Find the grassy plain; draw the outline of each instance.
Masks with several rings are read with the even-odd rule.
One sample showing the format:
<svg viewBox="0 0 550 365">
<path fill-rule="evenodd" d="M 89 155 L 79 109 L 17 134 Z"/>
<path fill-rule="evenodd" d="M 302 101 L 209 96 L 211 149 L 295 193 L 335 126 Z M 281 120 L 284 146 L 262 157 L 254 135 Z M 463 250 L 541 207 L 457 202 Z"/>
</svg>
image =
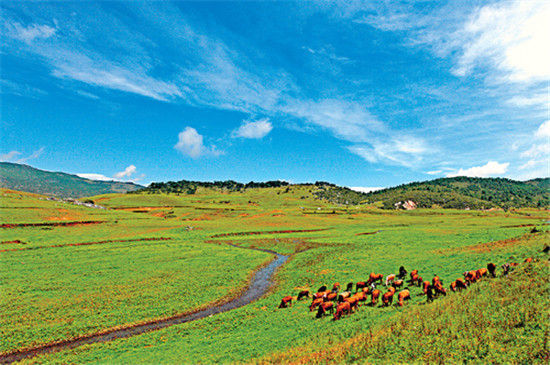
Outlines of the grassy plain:
<svg viewBox="0 0 550 365">
<path fill-rule="evenodd" d="M 2 308 L 0 353 L 192 310 L 238 293 L 255 269 L 272 258 L 270 254 L 231 247 L 224 242 L 271 249 L 292 256 L 276 275 L 276 284 L 267 296 L 245 307 L 204 319 L 109 343 L 88 345 L 68 351 L 36 357 L 28 362 L 221 362 L 277 359 L 282 353 L 294 354 L 297 358 L 354 338 L 376 326 L 383 326 L 408 308 L 361 308 L 357 314 L 336 322 L 327 318 L 315 320 L 303 302 L 285 310 L 275 309 L 280 298 L 304 288 L 315 289 L 324 284 L 364 281 L 370 272 L 393 273 L 403 264 L 409 271 L 415 267 L 426 280 L 438 274 L 447 285 L 466 270 L 484 267 L 487 262 L 503 263 L 537 255 L 548 238 L 547 233 L 529 234 L 532 225 L 544 229 L 549 214 L 539 209 L 499 212 L 423 209 L 409 212 L 385 211 L 371 207 L 333 206 L 312 198 L 307 187 L 258 189 L 229 193 L 200 188 L 195 195 L 165 195 L 115 194 L 91 197 L 97 203 L 110 209 L 100 210 L 43 200 L 27 194 L 2 191 L 2 224 L 93 220 L 105 223 L 68 226 L 0 228 L 0 242 L 19 240 L 26 243 L 1 243 L 0 250 L 17 249 L 0 253 Z M 315 230 L 316 231 L 211 237 L 225 233 Z M 413 288 L 413 297 L 408 306 L 414 309 L 426 300 Z M 57 245 L 108 240 L 123 240 L 79 246 L 47 247 Z"/>
</svg>

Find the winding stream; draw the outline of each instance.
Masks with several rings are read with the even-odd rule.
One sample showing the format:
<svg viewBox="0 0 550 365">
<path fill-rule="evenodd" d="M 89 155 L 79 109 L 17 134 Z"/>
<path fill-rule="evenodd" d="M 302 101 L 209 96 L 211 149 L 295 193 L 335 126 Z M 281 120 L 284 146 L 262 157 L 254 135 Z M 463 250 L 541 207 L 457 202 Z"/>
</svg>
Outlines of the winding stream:
<svg viewBox="0 0 550 365">
<path fill-rule="evenodd" d="M 64 340 L 56 343 L 43 345 L 38 347 L 15 351 L 4 355 L 0 355 L 0 363 L 10 363 L 43 354 L 56 352 L 74 348 L 87 344 L 108 342 L 117 339 L 126 338 L 161 329 L 171 326 L 201 319 L 210 316 L 229 311 L 246 305 L 262 297 L 269 290 L 276 269 L 284 264 L 289 256 L 283 255 L 271 250 L 238 246 L 230 243 L 225 243 L 231 246 L 243 249 L 250 249 L 270 253 L 276 256 L 268 265 L 260 269 L 254 274 L 250 283 L 244 292 L 239 296 L 221 304 L 210 307 L 188 314 L 183 314 L 165 319 L 155 320 L 146 323 L 129 326 L 125 328 L 116 329 L 108 332 L 96 333 L 73 339 Z"/>
</svg>

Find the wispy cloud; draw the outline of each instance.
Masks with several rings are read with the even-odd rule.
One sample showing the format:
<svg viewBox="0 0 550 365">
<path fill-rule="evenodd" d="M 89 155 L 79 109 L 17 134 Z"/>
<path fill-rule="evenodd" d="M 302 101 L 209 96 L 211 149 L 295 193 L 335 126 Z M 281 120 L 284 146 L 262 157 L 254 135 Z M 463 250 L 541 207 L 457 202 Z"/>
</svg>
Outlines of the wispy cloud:
<svg viewBox="0 0 550 365">
<path fill-rule="evenodd" d="M 273 127 L 271 123 L 268 118 L 264 118 L 256 121 L 244 121 L 238 129 L 233 132 L 233 137 L 239 137 L 253 139 L 260 139 L 264 137 L 272 131 Z"/>
<path fill-rule="evenodd" d="M 87 179 L 91 180 L 106 181 L 111 181 L 115 180 L 111 177 L 108 177 L 104 175 L 96 173 L 78 173 L 77 176 Z"/>
<path fill-rule="evenodd" d="M 488 161 L 486 165 L 480 166 L 475 166 L 470 168 L 464 169 L 462 168 L 455 172 L 448 173 L 446 176 L 449 177 L 459 176 L 480 177 L 488 177 L 501 176 L 505 174 L 508 170 L 509 162 L 501 163 L 494 161 Z"/>
<path fill-rule="evenodd" d="M 34 40 L 39 39 L 46 39 L 52 36 L 56 33 L 56 29 L 50 26 L 42 24 L 29 24 L 27 27 L 17 22 L 7 22 L 5 25 L 7 29 L 7 35 L 11 37 L 22 41 L 30 45 Z"/>
<path fill-rule="evenodd" d="M 175 149 L 179 151 L 183 154 L 192 158 L 197 158 L 203 156 L 216 156 L 222 153 L 216 149 L 215 146 L 206 146 L 203 140 L 203 136 L 198 133 L 194 128 L 190 127 L 186 127 L 183 131 L 178 134 L 178 141 L 174 147 Z"/>
<path fill-rule="evenodd" d="M 114 177 L 118 179 L 127 178 L 128 178 L 133 175 L 136 171 L 136 166 L 132 165 L 131 165 L 127 167 L 122 171 L 115 173 Z"/>
<path fill-rule="evenodd" d="M 45 149 L 44 147 L 40 147 L 39 149 L 35 151 L 30 155 L 26 157 L 17 159 L 15 162 L 24 164 L 25 163 L 29 161 L 37 158 L 41 156 L 43 153 Z"/>
<path fill-rule="evenodd" d="M 4 154 L 0 154 L 0 162 L 10 162 L 14 160 L 17 156 L 21 155 L 21 152 L 13 150 L 9 152 Z"/>
</svg>

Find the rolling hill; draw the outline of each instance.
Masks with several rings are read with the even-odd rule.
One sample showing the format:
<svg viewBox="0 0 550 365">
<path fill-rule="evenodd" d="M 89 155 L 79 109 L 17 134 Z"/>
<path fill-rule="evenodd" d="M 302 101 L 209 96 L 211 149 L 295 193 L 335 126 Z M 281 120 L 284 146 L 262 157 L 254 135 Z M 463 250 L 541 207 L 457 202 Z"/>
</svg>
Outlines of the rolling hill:
<svg viewBox="0 0 550 365">
<path fill-rule="evenodd" d="M 77 198 L 109 193 L 123 193 L 143 188 L 142 186 L 132 183 L 112 181 L 99 181 L 82 178 L 75 175 L 59 172 L 51 172 L 37 169 L 27 165 L 4 162 L 0 162 L 0 187 L 15 190 L 52 196 L 60 198 Z"/>
<path fill-rule="evenodd" d="M 424 182 L 416 182 L 369 193 L 365 195 L 365 200 L 370 203 L 379 202 L 384 208 L 392 209 L 396 203 L 408 200 L 414 201 L 418 207 L 427 208 L 436 206 L 444 208 L 453 208 L 462 209 L 469 208 L 474 209 L 498 207 L 506 208 L 515 207 L 548 207 L 550 203 L 550 178 L 536 179 L 525 181 L 517 181 L 501 178 L 452 177 L 454 178 L 442 178 Z"/>
</svg>

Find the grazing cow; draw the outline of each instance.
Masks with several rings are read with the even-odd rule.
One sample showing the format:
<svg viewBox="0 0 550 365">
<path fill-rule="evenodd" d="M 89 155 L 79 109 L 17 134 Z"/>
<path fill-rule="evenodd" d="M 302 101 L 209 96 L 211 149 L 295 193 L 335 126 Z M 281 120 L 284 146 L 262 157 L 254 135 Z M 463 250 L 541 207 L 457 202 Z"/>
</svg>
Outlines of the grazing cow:
<svg viewBox="0 0 550 365">
<path fill-rule="evenodd" d="M 346 290 L 344 290 L 350 292 L 354 289 L 353 288 L 354 283 L 353 282 L 349 282 L 346 287 Z"/>
<path fill-rule="evenodd" d="M 510 271 L 511 267 L 511 265 L 507 263 L 506 263 L 502 265 L 503 273 L 503 275 L 507 276 Z"/>
<path fill-rule="evenodd" d="M 423 280 L 424 279 L 420 276 L 419 275 L 415 283 L 415 284 L 420 287 L 421 285 L 422 287 Z"/>
<path fill-rule="evenodd" d="M 363 288 L 367 287 L 368 284 L 366 282 L 362 281 L 361 282 L 357 282 L 356 287 L 356 292 Z"/>
<path fill-rule="evenodd" d="M 403 306 L 405 300 L 409 300 L 410 298 L 410 291 L 407 289 L 406 289 L 398 293 L 398 304 L 399 306 Z"/>
<path fill-rule="evenodd" d="M 336 299 L 337 299 L 338 295 L 338 293 L 332 292 L 330 293 L 324 297 L 324 300 L 327 301 L 332 301 Z"/>
<path fill-rule="evenodd" d="M 419 281 L 417 280 L 421 277 L 416 273 L 415 274 L 411 274 L 411 277 L 410 284 L 414 285 L 415 284 Z"/>
<path fill-rule="evenodd" d="M 397 288 L 395 289 L 402 287 L 403 285 L 403 280 L 397 280 L 392 283 L 392 287 Z"/>
<path fill-rule="evenodd" d="M 378 282 L 381 284 L 383 279 L 383 275 L 381 274 L 379 274 L 371 273 L 369 277 L 368 284 L 369 285 L 373 283 Z"/>
<path fill-rule="evenodd" d="M 350 297 L 351 295 L 351 293 L 346 291 L 347 292 L 343 292 L 338 295 L 338 300 L 336 301 L 340 302 L 343 302 L 345 299 Z"/>
<path fill-rule="evenodd" d="M 376 289 L 372 291 L 371 296 L 371 306 L 375 306 L 377 302 L 381 292 L 377 289 Z"/>
<path fill-rule="evenodd" d="M 440 276 L 435 275 L 433 279 L 432 280 L 432 285 L 434 285 L 435 286 L 437 282 L 440 282 L 441 284 L 441 281 L 439 277 Z"/>
<path fill-rule="evenodd" d="M 489 273 L 490 273 L 493 278 L 496 277 L 496 266 L 493 262 L 487 264 L 487 269 Z"/>
<path fill-rule="evenodd" d="M 437 282 L 436 285 L 433 286 L 434 289 L 436 294 L 441 294 L 445 296 L 446 296 L 446 289 L 442 286 L 441 282 Z"/>
<path fill-rule="evenodd" d="M 287 308 L 288 306 L 292 306 L 292 301 L 293 297 L 291 296 L 287 296 L 283 298 L 282 299 L 280 305 L 279 304 L 278 308 Z"/>
<path fill-rule="evenodd" d="M 372 290 L 373 290 L 372 287 L 366 287 L 362 289 L 362 292 L 366 294 L 364 295 L 368 295 L 371 294 Z"/>
<path fill-rule="evenodd" d="M 334 312 L 334 306 L 333 302 L 325 302 L 321 304 L 320 303 L 316 317 L 319 318 L 320 318 L 326 314 L 329 313 L 333 314 Z"/>
<path fill-rule="evenodd" d="M 334 318 L 332 319 L 337 320 L 339 319 L 343 316 L 341 315 L 347 314 L 347 315 L 351 314 L 351 308 L 350 303 L 346 302 L 343 302 L 337 305 L 336 311 L 334 314 Z"/>
<path fill-rule="evenodd" d="M 387 287 L 392 283 L 395 281 L 396 277 L 396 275 L 395 274 L 391 274 L 387 276 L 385 282 L 385 286 Z"/>
<path fill-rule="evenodd" d="M 352 311 L 356 310 L 358 306 L 358 301 L 357 297 L 353 297 L 355 296 L 344 299 L 344 302 L 346 302 L 350 304 L 350 307 Z"/>
<path fill-rule="evenodd" d="M 464 273 L 464 277 L 466 282 L 471 283 L 475 283 L 477 280 L 477 275 L 476 271 L 468 271 Z"/>
<path fill-rule="evenodd" d="M 327 290 L 327 286 L 325 285 L 324 285 L 320 287 L 317 292 L 323 292 Z"/>
<path fill-rule="evenodd" d="M 311 305 L 309 306 L 309 310 L 312 311 L 317 307 L 321 305 L 324 301 L 323 298 L 318 298 L 313 300 Z"/>
<path fill-rule="evenodd" d="M 332 292 L 336 292 L 335 293 L 339 291 L 340 289 L 340 284 L 341 283 L 338 282 L 334 283 L 332 288 Z"/>
<path fill-rule="evenodd" d="M 456 285 L 456 289 L 462 290 L 463 289 L 467 289 L 467 285 L 461 278 L 459 278 L 455 280 Z"/>
<path fill-rule="evenodd" d="M 364 292 L 358 292 L 360 293 L 356 293 L 353 297 L 357 298 L 358 302 L 365 302 L 367 299 L 367 294 Z"/>
<path fill-rule="evenodd" d="M 529 263 L 533 262 L 533 258 L 531 257 L 529 257 L 524 260 L 525 263 Z"/>
<path fill-rule="evenodd" d="M 297 301 L 299 301 L 303 298 L 309 298 L 310 294 L 309 290 L 303 290 L 299 292 L 297 299 Z"/>
<path fill-rule="evenodd" d="M 457 290 L 456 281 L 452 281 L 454 282 L 451 282 L 450 286 L 450 290 L 453 292 L 456 292 Z"/>
<path fill-rule="evenodd" d="M 414 269 L 416 270 L 411 271 L 410 274 L 411 280 L 412 280 L 414 276 L 418 276 L 418 270 Z"/>
<path fill-rule="evenodd" d="M 407 272 L 405 268 L 402 266 L 400 266 L 399 271 L 398 278 L 402 280 L 406 277 Z"/>
<path fill-rule="evenodd" d="M 423 292 L 426 296 L 427 292 L 427 291 L 430 285 L 430 282 L 428 281 L 424 281 L 423 284 Z"/>
<path fill-rule="evenodd" d="M 323 292 L 318 292 L 313 295 L 313 297 L 314 299 L 323 298 L 327 296 L 327 295 L 331 293 L 331 291 L 321 291 Z"/>
<path fill-rule="evenodd" d="M 482 278 L 482 277 L 486 275 L 488 270 L 486 268 L 482 268 L 477 270 L 476 271 L 476 279 L 478 280 Z"/>
<path fill-rule="evenodd" d="M 387 292 L 382 296 L 382 305 L 385 306 L 391 305 L 393 303 L 394 291 L 391 291 L 391 290 Z"/>
<path fill-rule="evenodd" d="M 434 297 L 433 286 L 431 285 L 429 285 L 428 286 L 425 292 L 425 293 L 427 297 L 427 302 L 429 303 L 433 301 Z M 428 281 L 428 284 L 430 283 Z"/>
</svg>

